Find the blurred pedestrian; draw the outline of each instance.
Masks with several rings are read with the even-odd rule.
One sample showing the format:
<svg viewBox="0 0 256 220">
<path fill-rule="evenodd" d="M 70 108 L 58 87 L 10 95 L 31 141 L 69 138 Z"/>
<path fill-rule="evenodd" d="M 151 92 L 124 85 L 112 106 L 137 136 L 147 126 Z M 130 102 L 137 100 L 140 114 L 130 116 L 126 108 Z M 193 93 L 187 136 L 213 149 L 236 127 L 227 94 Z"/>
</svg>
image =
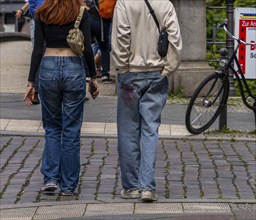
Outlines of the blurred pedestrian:
<svg viewBox="0 0 256 220">
<path fill-rule="evenodd" d="M 113 81 L 111 78 L 109 73 L 110 69 L 110 46 L 109 42 L 110 34 L 109 34 L 111 26 L 112 19 L 109 19 L 101 18 L 98 12 L 98 0 L 84 0 L 84 1 L 89 8 L 90 21 L 91 31 L 91 36 L 92 38 L 96 38 L 98 45 L 99 48 L 101 52 L 101 64 L 102 68 L 101 71 L 101 75 L 102 83 L 105 84 L 113 83 Z"/>
<path fill-rule="evenodd" d="M 28 0 L 29 5 L 29 9 L 31 17 L 30 25 L 31 39 L 33 48 L 34 46 L 34 37 L 35 23 L 34 19 L 35 11 L 42 5 L 44 0 Z"/>
<path fill-rule="evenodd" d="M 32 45 L 34 48 L 34 36 L 35 26 L 35 22 L 34 18 L 35 12 L 43 3 L 44 0 L 28 0 L 29 5 L 29 9 L 31 17 L 30 24 L 30 29 Z M 38 72 L 36 75 L 34 91 L 33 90 L 32 100 L 32 104 L 38 104 L 40 103 L 38 93 Z"/>
<path fill-rule="evenodd" d="M 94 99 L 96 98 L 99 92 L 97 83 L 93 52 L 91 46 L 89 15 L 85 9 L 80 24 L 80 28 L 84 36 L 84 50 L 83 55 L 84 59 L 73 52 L 68 45 L 66 40 L 69 30 L 74 28 L 74 23 L 79 14 L 80 8 L 82 6 L 86 7 L 82 0 L 45 0 L 43 4 L 35 13 L 35 43 L 31 58 L 30 69 L 27 88 L 24 99 L 27 105 L 31 106 L 31 96 L 37 71 L 39 68 L 39 93 L 41 101 L 42 117 L 43 127 L 45 131 L 45 146 L 42 159 L 41 171 L 44 176 L 44 184 L 41 190 L 44 192 L 54 192 L 59 184 L 61 195 L 74 195 L 79 180 L 80 164 L 80 132 L 83 119 L 84 100 L 86 93 L 86 69 L 88 69 L 91 77 L 89 84 L 89 91 Z M 93 85 L 97 90 L 92 92 Z M 44 45 L 46 45 L 46 49 L 44 54 Z"/>
<path fill-rule="evenodd" d="M 32 45 L 33 48 L 34 46 L 34 37 L 35 25 L 34 16 L 36 9 L 40 7 L 42 4 L 44 0 L 25 0 L 26 3 L 20 8 L 22 9 L 17 10 L 16 14 L 16 18 L 20 18 L 24 15 L 25 11 L 29 10 L 29 13 L 27 13 L 30 17 L 30 23 L 29 21 L 30 27 L 30 34 Z M 31 97 L 32 104 L 36 104 L 35 105 L 40 103 L 38 95 L 38 75 L 37 73 L 33 90 L 32 99 Z"/>
<path fill-rule="evenodd" d="M 122 186 L 121 197 L 126 199 L 135 198 L 140 198 L 144 201 L 152 202 L 157 200 L 155 176 L 155 165 L 157 152 L 158 138 L 158 131 L 161 121 L 161 113 L 166 101 L 168 93 L 168 77 L 177 69 L 180 62 L 180 55 L 182 43 L 179 25 L 173 4 L 168 0 L 155 1 L 149 0 L 152 7 L 159 22 L 161 29 L 166 28 L 168 35 L 169 47 L 167 55 L 162 58 L 158 53 L 157 47 L 159 36 L 159 32 L 154 20 L 144 0 L 131 1 L 123 0 L 117 0 L 112 26 L 112 52 L 115 65 L 117 70 L 118 86 L 117 120 L 118 138 L 118 148 L 121 172 Z"/>
<path fill-rule="evenodd" d="M 15 17 L 19 19 L 20 18 L 21 18 L 23 13 L 29 8 L 29 5 L 28 0 L 25 0 L 25 2 L 23 6 L 19 9 L 16 11 L 15 16 Z"/>
</svg>

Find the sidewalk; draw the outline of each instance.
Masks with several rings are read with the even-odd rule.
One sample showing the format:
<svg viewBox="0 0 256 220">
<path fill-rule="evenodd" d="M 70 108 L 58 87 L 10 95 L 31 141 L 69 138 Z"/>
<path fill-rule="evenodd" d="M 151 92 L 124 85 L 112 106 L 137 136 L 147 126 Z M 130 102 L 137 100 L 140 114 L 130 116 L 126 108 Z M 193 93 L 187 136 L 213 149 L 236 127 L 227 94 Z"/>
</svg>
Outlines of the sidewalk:
<svg viewBox="0 0 256 220">
<path fill-rule="evenodd" d="M 45 140 L 42 136 L 18 135 L 3 135 L 1 139 L 1 219 L 53 219 L 77 217 L 84 219 L 155 219 L 173 219 L 191 219 L 191 215 L 196 219 L 254 219 L 256 210 L 254 181 L 256 176 L 255 165 L 255 141 L 245 140 L 237 141 L 190 139 L 161 138 L 159 142 L 156 170 L 157 191 L 159 199 L 156 203 L 150 204 L 143 203 L 139 200 L 124 200 L 120 198 L 121 185 L 120 180 L 120 172 L 117 154 L 117 142 L 116 137 L 82 137 L 80 181 L 78 185 L 78 194 L 73 197 L 64 197 L 59 195 L 57 190 L 56 194 L 46 195 L 41 193 L 42 177 L 40 170 L 41 157 Z"/>
<path fill-rule="evenodd" d="M 36 219 L 109 219 L 113 220 L 120 219 L 171 219 L 182 220 L 193 219 L 200 220 L 204 219 L 211 220 L 248 220 L 256 218 L 256 191 L 255 187 L 256 171 L 256 135 L 240 134 L 203 134 L 195 136 L 189 134 L 186 130 L 184 124 L 184 118 L 186 107 L 186 101 L 177 102 L 169 101 L 163 111 L 156 167 L 157 192 L 159 197 L 158 201 L 154 203 L 143 203 L 139 200 L 124 200 L 120 198 L 121 185 L 119 164 L 117 154 L 116 121 L 116 107 L 115 84 L 107 85 L 100 84 L 102 93 L 95 101 L 91 99 L 85 103 L 85 116 L 82 130 L 81 163 L 80 181 L 78 187 L 78 194 L 73 197 L 63 197 L 58 194 L 46 195 L 41 193 L 42 177 L 40 170 L 41 157 L 44 145 L 43 130 L 41 126 L 41 120 L 40 105 L 29 107 L 25 107 L 23 100 L 23 88 L 28 62 L 24 56 L 19 56 L 12 51 L 22 45 L 8 42 L 4 47 L 0 44 L 1 91 L 0 96 L 1 113 L 0 126 L 1 130 L 0 143 L 0 220 L 23 219 L 29 220 Z M 245 131 L 254 129 L 254 115 L 242 107 L 229 107 L 228 124 L 230 128 Z M 212 126 L 217 128 L 218 124 Z"/>
</svg>

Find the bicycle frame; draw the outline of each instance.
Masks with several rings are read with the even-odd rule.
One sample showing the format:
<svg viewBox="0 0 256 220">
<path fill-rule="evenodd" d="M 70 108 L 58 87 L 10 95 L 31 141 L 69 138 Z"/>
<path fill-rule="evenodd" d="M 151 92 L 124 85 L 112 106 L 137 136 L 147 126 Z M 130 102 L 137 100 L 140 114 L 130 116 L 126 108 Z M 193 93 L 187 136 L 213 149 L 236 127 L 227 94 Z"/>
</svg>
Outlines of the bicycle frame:
<svg viewBox="0 0 256 220">
<path fill-rule="evenodd" d="M 221 48 L 220 51 L 221 57 L 219 61 L 220 66 L 219 70 L 217 70 L 212 74 L 206 77 L 198 86 L 194 92 L 188 104 L 188 105 L 185 117 L 185 121 L 186 127 L 189 132 L 193 134 L 198 134 L 204 131 L 210 127 L 221 114 L 227 105 L 228 98 L 230 86 L 229 83 L 229 75 L 231 75 L 237 79 L 239 88 L 241 94 L 242 100 L 246 107 L 254 111 L 255 117 L 255 126 L 256 124 L 256 98 L 255 94 L 252 94 L 251 90 L 247 82 L 238 59 L 237 54 L 240 44 L 251 45 L 256 45 L 253 43 L 247 43 L 236 37 L 231 34 L 227 29 L 227 21 L 222 24 L 218 27 L 222 27 L 229 36 L 238 43 L 230 56 L 228 56 L 228 50 L 225 48 Z M 233 66 L 236 64 L 237 68 Z"/>
<path fill-rule="evenodd" d="M 228 57 L 228 62 L 224 70 L 224 72 L 227 76 L 229 72 L 229 69 L 233 74 L 237 80 L 242 99 L 244 103 L 247 107 L 255 112 L 256 112 L 256 96 L 253 94 L 252 93 L 249 87 L 243 72 L 241 66 L 237 57 L 237 52 L 241 43 L 245 44 L 246 45 L 250 45 L 250 44 L 245 42 L 238 38 L 237 38 L 234 36 L 227 30 L 226 25 L 224 22 L 222 25 L 226 33 L 233 39 L 237 41 L 237 45 L 232 53 L 231 57 L 229 59 Z M 249 97 L 253 99 L 255 104 L 251 105 L 247 101 Z M 233 68 L 234 61 L 239 70 L 237 72 L 234 67 Z M 247 96 L 245 95 L 244 88 L 248 94 Z"/>
</svg>

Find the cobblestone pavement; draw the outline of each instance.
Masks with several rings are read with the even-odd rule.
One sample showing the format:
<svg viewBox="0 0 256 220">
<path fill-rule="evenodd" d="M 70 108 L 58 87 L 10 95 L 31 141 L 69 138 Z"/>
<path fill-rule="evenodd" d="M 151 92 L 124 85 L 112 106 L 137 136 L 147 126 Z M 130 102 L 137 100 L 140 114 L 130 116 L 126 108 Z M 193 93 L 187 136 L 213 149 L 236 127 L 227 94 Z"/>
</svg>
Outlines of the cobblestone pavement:
<svg viewBox="0 0 256 220">
<path fill-rule="evenodd" d="M 255 183 L 256 175 L 255 163 L 256 161 L 256 146 L 255 142 L 249 141 L 216 141 L 160 139 L 156 167 L 156 172 L 157 190 L 159 197 L 159 202 L 165 202 L 182 199 L 193 200 L 201 199 L 226 201 L 231 200 L 248 200 L 255 201 L 256 195 Z M 1 171 L 1 188 L 0 201 L 1 205 L 30 203 L 56 201 L 62 201 L 67 199 L 61 197 L 58 193 L 50 195 L 45 195 L 40 192 L 40 188 L 42 184 L 42 176 L 40 172 L 41 157 L 44 144 L 44 137 L 1 136 L 1 146 L 0 150 L 1 162 L 0 173 Z M 68 199 L 75 200 L 107 202 L 117 202 L 122 201 L 119 196 L 121 188 L 120 181 L 120 173 L 117 155 L 117 139 L 95 138 L 82 138 L 81 155 L 81 170 L 77 196 Z"/>
</svg>

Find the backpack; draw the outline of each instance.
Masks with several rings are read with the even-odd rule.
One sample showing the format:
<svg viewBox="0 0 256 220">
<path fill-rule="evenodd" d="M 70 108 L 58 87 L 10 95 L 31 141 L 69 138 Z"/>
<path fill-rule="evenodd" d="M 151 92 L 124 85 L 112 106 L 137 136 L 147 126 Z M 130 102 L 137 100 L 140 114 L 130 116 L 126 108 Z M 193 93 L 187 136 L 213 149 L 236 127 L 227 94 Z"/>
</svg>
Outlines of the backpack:
<svg viewBox="0 0 256 220">
<path fill-rule="evenodd" d="M 73 29 L 70 29 L 67 37 L 67 42 L 70 47 L 73 51 L 75 53 L 80 56 L 83 54 L 84 48 L 84 37 L 82 32 L 79 28 L 80 22 L 82 18 L 84 11 L 84 7 L 81 6 L 80 8 L 80 12 L 75 22 L 74 27 Z"/>
<path fill-rule="evenodd" d="M 107 19 L 111 19 L 113 16 L 115 6 L 116 2 L 116 0 L 98 0 L 98 12 L 101 18 Z"/>
</svg>

